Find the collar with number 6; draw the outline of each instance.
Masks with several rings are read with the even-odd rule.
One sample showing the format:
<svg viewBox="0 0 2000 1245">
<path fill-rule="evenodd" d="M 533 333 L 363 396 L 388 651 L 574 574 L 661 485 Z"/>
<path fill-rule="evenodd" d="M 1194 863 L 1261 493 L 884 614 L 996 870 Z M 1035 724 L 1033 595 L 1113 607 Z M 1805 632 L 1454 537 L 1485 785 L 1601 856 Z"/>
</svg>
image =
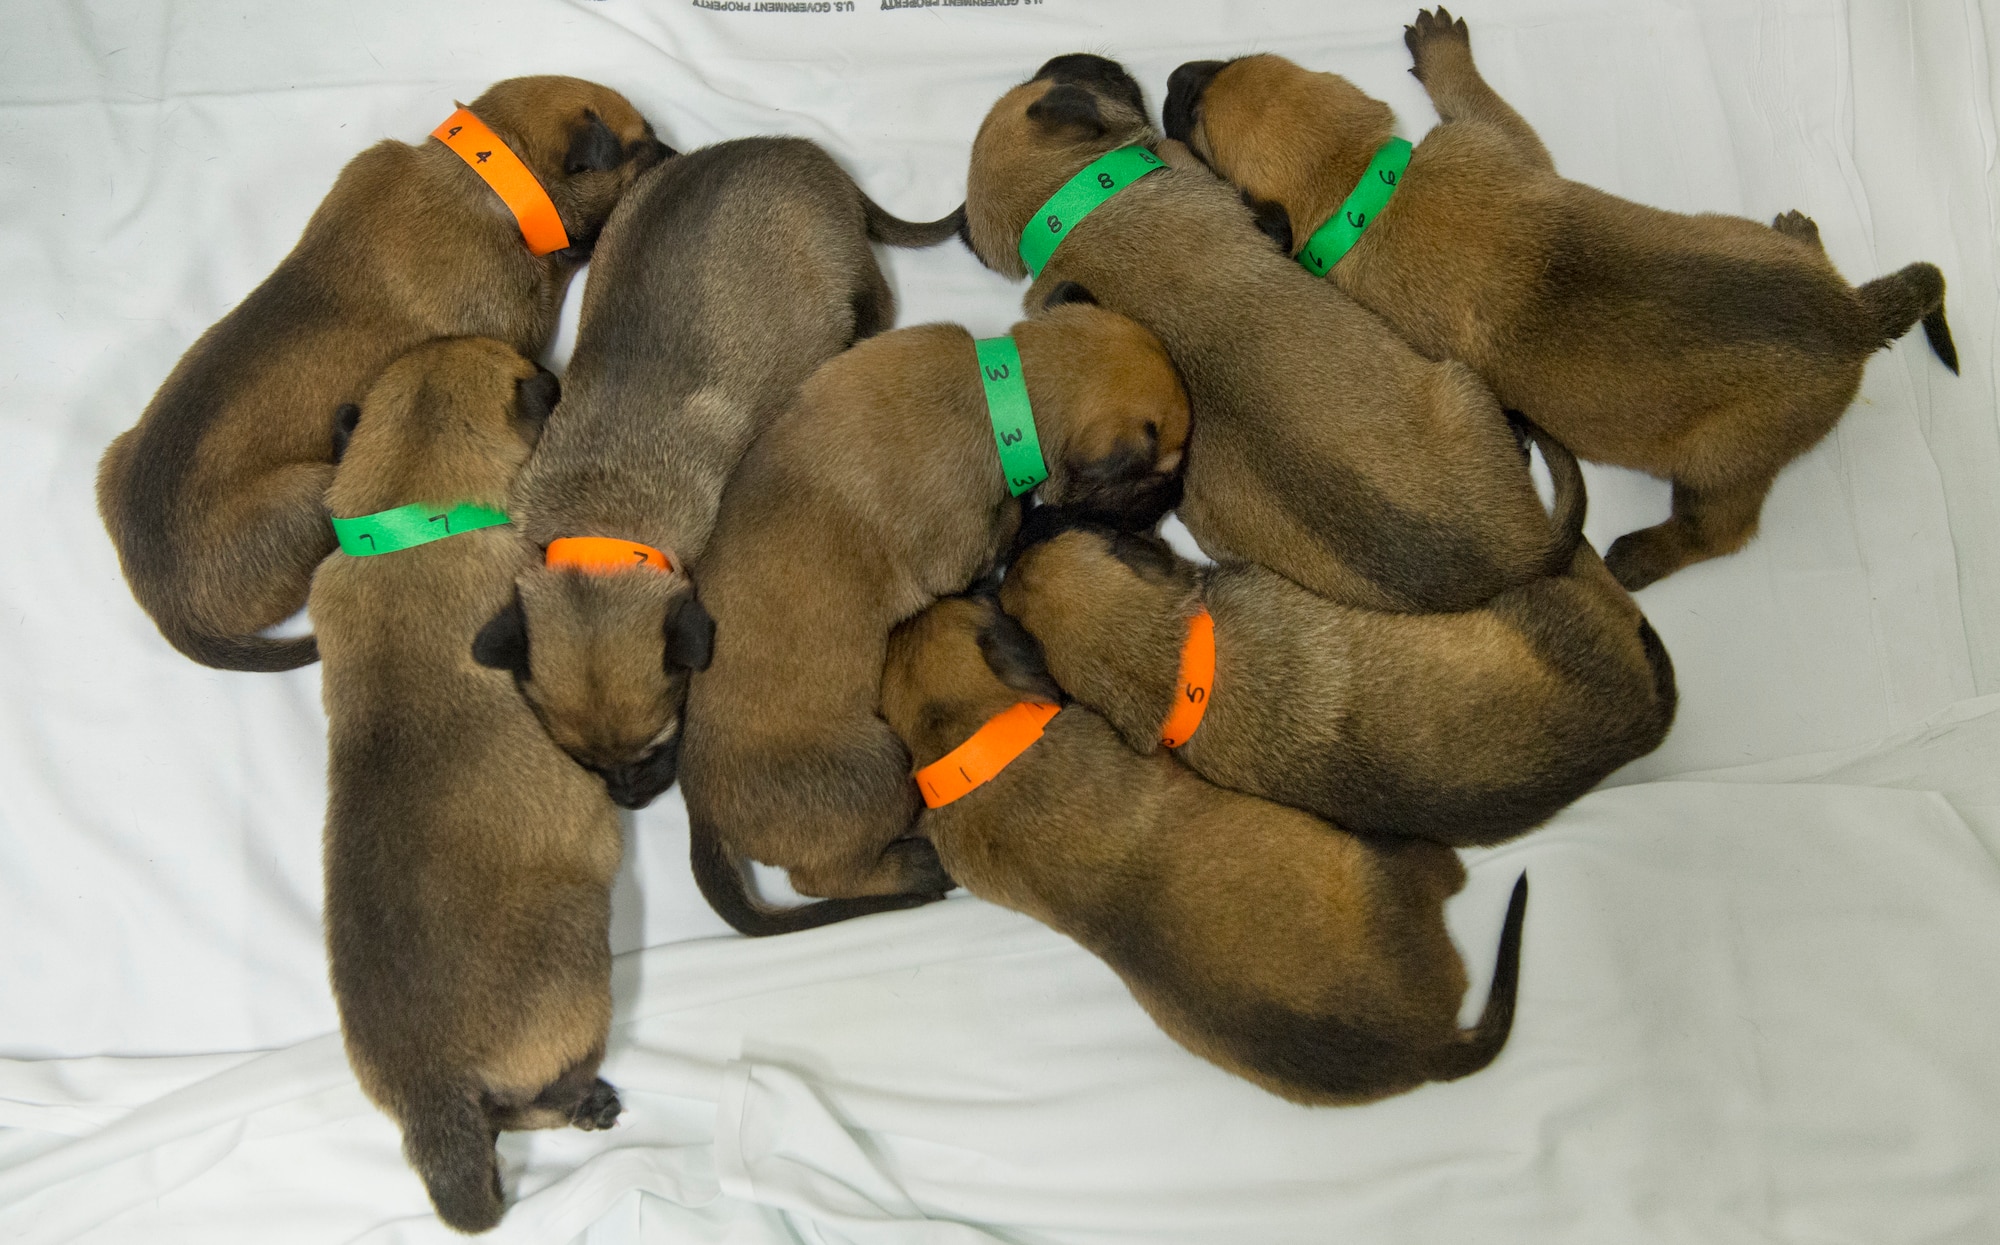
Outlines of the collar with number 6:
<svg viewBox="0 0 2000 1245">
<path fill-rule="evenodd" d="M 405 550 L 451 536 L 511 522 L 505 512 L 469 503 L 446 507 L 412 504 L 353 518 L 330 518 L 341 551 L 351 556 L 365 557 Z"/>
<path fill-rule="evenodd" d="M 659 573 L 671 573 L 675 566 L 673 559 L 663 551 L 641 543 L 607 537 L 586 536 L 557 538 L 546 547 L 544 565 L 551 569 L 574 569 L 589 574 L 610 574 L 643 568 Z"/>
<path fill-rule="evenodd" d="M 1047 724 L 1061 709 L 1055 704 L 1023 701 L 994 716 L 964 742 L 937 761 L 916 771 L 915 777 L 927 807 L 938 808 L 955 801 L 994 778 L 1041 737 Z"/>
<path fill-rule="evenodd" d="M 1311 237 L 1297 254 L 1297 261 L 1314 276 L 1325 276 L 1356 244 L 1367 226 L 1389 202 L 1411 158 L 1412 144 L 1403 138 L 1392 138 L 1375 153 L 1357 185 L 1334 213 Z"/>
<path fill-rule="evenodd" d="M 1201 724 L 1212 695 L 1215 676 L 1215 642 L 1212 614 L 1205 608 L 1190 619 L 1188 636 L 1183 648 L 1173 702 L 1162 728 L 1161 741 L 1166 747 L 1177 748 L 1187 743 Z"/>
<path fill-rule="evenodd" d="M 462 106 L 431 133 L 454 152 L 498 194 L 517 220 L 524 240 L 533 255 L 540 256 L 569 247 L 570 242 L 559 214 L 547 192 L 526 164 L 481 120 Z"/>
<path fill-rule="evenodd" d="M 1018 252 L 1031 277 L 1039 277 L 1047 262 L 1075 225 L 1125 187 L 1165 166 L 1157 155 L 1142 146 L 1129 145 L 1110 152 L 1083 168 L 1037 210 L 1023 229 Z"/>
</svg>

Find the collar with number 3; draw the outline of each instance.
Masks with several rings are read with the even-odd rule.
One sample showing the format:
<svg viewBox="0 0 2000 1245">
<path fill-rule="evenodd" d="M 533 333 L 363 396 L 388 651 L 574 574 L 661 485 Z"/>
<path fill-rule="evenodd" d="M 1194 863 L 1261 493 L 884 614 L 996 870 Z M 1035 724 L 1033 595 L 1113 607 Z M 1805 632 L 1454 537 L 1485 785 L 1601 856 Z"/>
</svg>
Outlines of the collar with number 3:
<svg viewBox="0 0 2000 1245">
<path fill-rule="evenodd" d="M 1335 212 L 1311 237 L 1298 253 L 1297 261 L 1314 276 L 1326 276 L 1358 241 L 1367 226 L 1389 202 L 1411 158 L 1412 144 L 1405 139 L 1392 138 L 1375 153 L 1357 185 Z"/>
<path fill-rule="evenodd" d="M 1077 223 L 1128 185 L 1165 167 L 1159 157 L 1143 146 L 1131 145 L 1113 150 L 1085 167 L 1040 207 L 1021 232 L 1019 254 L 1031 277 L 1038 277 L 1052 255 Z"/>
<path fill-rule="evenodd" d="M 1010 335 L 976 340 L 975 345 L 992 431 L 1000 457 L 1003 476 L 1012 495 L 1018 497 L 1046 480 L 1049 475 L 1041 449 L 1017 346 Z"/>
</svg>

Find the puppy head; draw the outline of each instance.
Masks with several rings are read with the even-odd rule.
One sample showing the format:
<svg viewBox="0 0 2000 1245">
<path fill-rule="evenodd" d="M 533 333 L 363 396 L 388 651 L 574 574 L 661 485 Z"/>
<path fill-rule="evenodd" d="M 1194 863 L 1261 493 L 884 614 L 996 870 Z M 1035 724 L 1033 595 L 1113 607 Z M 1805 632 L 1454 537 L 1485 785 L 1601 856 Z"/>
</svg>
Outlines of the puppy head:
<svg viewBox="0 0 2000 1245">
<path fill-rule="evenodd" d="M 360 404 L 344 406 L 334 413 L 335 453 L 339 468 L 326 498 L 333 514 L 360 515 L 411 503 L 499 502 L 536 442 L 560 391 L 556 377 L 500 342 L 482 338 L 456 338 L 427 342 L 392 362 L 372 384 Z"/>
<path fill-rule="evenodd" d="M 1276 237 L 1282 223 L 1289 251 L 1307 240 L 1306 228 L 1317 226 L 1347 195 L 1360 166 L 1393 132 L 1393 110 L 1337 75 L 1309 71 L 1280 56 L 1265 54 L 1228 61 L 1186 62 L 1172 73 L 1164 112 L 1167 135 L 1186 143 L 1199 158 L 1240 189 L 1265 231 Z"/>
<path fill-rule="evenodd" d="M 1017 250 L 1021 232 L 1032 213 L 1085 165 L 1114 148 L 1155 139 L 1137 82 L 1116 62 L 1089 54 L 1071 54 L 1048 60 L 1031 80 L 1010 90 L 991 108 L 974 141 L 968 180 L 965 239 L 984 264 L 1012 278 L 1027 275 Z"/>
<path fill-rule="evenodd" d="M 1015 326 L 1014 332 L 1050 475 L 1037 494 L 1043 502 L 1094 514 L 1119 526 L 1149 527 L 1179 500 L 1179 471 L 1189 436 L 1189 404 L 1180 380 L 1160 341 L 1133 320 L 1085 302 L 1071 302 Z"/>
<path fill-rule="evenodd" d="M 603 777 L 613 802 L 627 808 L 642 808 L 673 783 L 677 772 L 680 724 L 690 670 L 706 669 L 712 654 L 714 625 L 683 572 L 663 573 L 639 568 L 605 575 L 536 565 L 518 577 L 516 597 L 478 633 L 472 655 L 482 665 L 512 671 L 523 696 L 554 741 L 579 764 Z"/>
<path fill-rule="evenodd" d="M 956 747 L 990 717 L 1023 700 L 1060 704 L 1063 696 L 1043 665 L 1039 645 L 987 595 L 944 598 L 899 626 L 890 636 L 882 682 L 880 713 L 922 766 Z"/>
<path fill-rule="evenodd" d="M 586 257 L 607 217 L 637 176 L 675 153 L 656 138 L 650 124 L 621 94 L 598 84 L 567 76 L 543 75 L 508 79 L 494 84 L 467 107 L 507 142 L 543 185 L 562 218 L 572 246 L 562 254 L 577 261 Z"/>
</svg>

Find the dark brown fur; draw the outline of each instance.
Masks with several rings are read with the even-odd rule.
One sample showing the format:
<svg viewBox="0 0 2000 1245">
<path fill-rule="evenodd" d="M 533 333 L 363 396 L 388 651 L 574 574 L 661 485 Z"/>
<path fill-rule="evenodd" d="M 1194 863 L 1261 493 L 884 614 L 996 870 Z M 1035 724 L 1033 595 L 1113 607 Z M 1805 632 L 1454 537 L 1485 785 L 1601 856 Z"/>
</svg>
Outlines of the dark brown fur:
<svg viewBox="0 0 2000 1245">
<path fill-rule="evenodd" d="M 1418 841 L 1363 840 L 1302 812 L 1210 785 L 1168 756 L 1135 754 L 1103 718 L 1072 704 L 1049 722 L 1044 735 L 992 780 L 918 822 L 952 875 L 979 896 L 1033 916 L 1103 957 L 1167 1034 L 1195 1053 L 1288 1099 L 1311 1104 L 1360 1103 L 1477 1071 L 1496 1057 L 1512 1024 L 1526 889 L 1518 882 L 1500 942 L 1493 986 L 1477 1027 L 1462 1031 L 1456 1019 L 1467 980 L 1442 918 L 1444 901 L 1462 886 L 1464 871 L 1450 849 Z M 940 602 L 891 637 L 881 710 L 921 766 L 934 761 L 1014 702 L 1049 699 L 1032 670 L 1031 642 L 989 601 L 960 598 Z"/>
<path fill-rule="evenodd" d="M 553 747 L 504 674 L 476 666 L 468 655 L 475 631 L 512 592 L 515 575 L 534 553 L 511 525 L 469 532 L 403 551 L 359 559 L 335 552 L 314 576 L 309 607 L 324 657 L 323 695 L 329 720 L 329 800 L 325 845 L 327 939 L 331 975 L 349 1058 L 365 1091 L 403 1127 L 406 1156 L 424 1179 L 441 1218 L 463 1232 L 492 1228 L 504 1209 L 493 1142 L 498 1129 L 610 1126 L 620 1111 L 615 1091 L 596 1076 L 610 1020 L 609 893 L 621 851 L 618 821 L 601 785 Z M 554 399 L 554 379 L 498 341 L 466 339 L 425 345 L 391 366 L 372 388 L 327 500 L 333 513 L 351 517 L 414 502 L 500 506 Z"/>
<path fill-rule="evenodd" d="M 1176 754 L 1209 781 L 1307 810 L 1355 832 L 1423 837 L 1454 846 L 1494 844 L 1533 828 L 1621 765 L 1656 748 L 1672 721 L 1676 700 L 1672 666 L 1657 636 L 1587 543 L 1578 549 L 1570 574 L 1540 578 L 1502 594 L 1477 611 L 1413 617 L 1331 604 L 1254 563 L 1197 568 L 1151 537 L 1072 529 L 1029 549 L 1012 564 L 1000 591 L 1000 604 L 1036 637 L 1059 684 L 1110 722 L 1136 751 L 1153 752 L 1175 697 L 1189 617 L 1205 605 L 1215 621 L 1216 677 L 1200 727 Z"/>
<path fill-rule="evenodd" d="M 618 804 L 641 808 L 674 782 L 687 672 L 706 664 L 713 627 L 694 587 L 724 484 L 746 447 L 820 362 L 894 322 L 893 296 L 870 248 L 871 235 L 903 245 L 928 245 L 953 236 L 960 216 L 923 224 L 900 221 L 875 206 L 825 151 L 803 138 L 752 138 L 687 153 L 642 181 L 616 212 L 597 251 L 561 412 L 517 486 L 518 522 L 538 548 L 561 536 L 609 536 L 651 544 L 676 560 L 674 575 L 640 571 L 604 576 L 532 566 L 521 576 L 518 599 L 487 633 L 481 659 L 517 671 L 523 693 L 557 743 L 584 765 L 602 774 Z"/>
<path fill-rule="evenodd" d="M 610 89 L 568 77 L 526 77 L 499 82 L 469 105 L 535 172 L 562 216 L 573 247 L 539 258 L 529 253 L 510 210 L 462 159 L 433 138 L 417 146 L 385 140 L 350 161 L 279 268 L 184 354 L 135 426 L 112 442 L 99 467 L 98 504 L 135 596 L 174 647 L 203 664 L 235 670 L 283 670 L 315 660 L 312 637 L 273 639 L 256 635 L 303 605 L 314 566 L 334 547 L 322 502 L 331 478 L 336 409 L 355 401 L 383 366 L 423 340 L 482 334 L 534 356 L 552 336 L 564 290 L 614 204 L 639 171 L 669 154 L 631 104 Z"/>
<path fill-rule="evenodd" d="M 934 898 L 949 886 L 927 845 L 908 838 L 917 800 L 904 748 L 876 714 L 884 647 L 891 628 L 942 595 L 961 591 L 991 565 L 1013 535 L 1018 509 L 1002 477 L 972 339 L 957 325 L 929 325 L 898 331 L 862 344 L 816 371 L 786 414 L 755 444 L 730 484 L 702 575 L 702 593 L 718 624 L 713 665 L 690 682 L 682 778 L 703 886 L 718 911 L 747 933 L 775 933 L 868 909 L 847 905 L 768 914 L 741 897 L 742 879 L 729 859 L 740 855 L 788 868 L 797 891 L 889 907 Z M 1014 327 L 1049 475 L 1042 496 L 1110 511 L 1137 507 L 1147 523 L 1165 509 L 1186 436 L 1187 402 L 1163 349 L 1135 323 L 1097 308 L 1078 305 Z"/>
<path fill-rule="evenodd" d="M 1919 263 L 1854 289 L 1833 269 L 1811 220 L 1789 211 L 1769 226 L 1733 216 L 1678 214 L 1634 204 L 1560 177 L 1534 131 L 1486 84 L 1473 63 L 1466 26 L 1441 9 L 1406 30 L 1416 68 L 1443 121 L 1417 147 L 1394 196 L 1329 278 L 1430 356 L 1463 360 L 1510 406 L 1527 412 L 1580 456 L 1650 472 L 1674 481 L 1673 517 L 1615 542 L 1605 560 L 1622 583 L 1635 590 L 1692 562 L 1732 552 L 1753 535 L 1763 500 L 1779 469 L 1824 437 L 1855 397 L 1867 357 L 1921 320 L 1936 352 L 1956 372 L 1938 268 Z M 1377 147 L 1390 136 L 1393 114 L 1343 79 L 1267 55 L 1177 69 L 1167 108 L 1170 131 L 1287 225 L 1291 249 L 1302 245 L 1350 192 Z"/>
<path fill-rule="evenodd" d="M 1544 513 L 1500 406 L 1467 367 L 1422 359 L 1370 313 L 1276 252 L 1232 190 L 1174 143 L 1157 148 L 1171 167 L 1132 184 L 1078 223 L 1027 295 L 1029 306 L 1082 290 L 1104 307 L 1130 315 L 1161 339 L 1187 384 L 1194 418 L 1180 516 L 1210 555 L 1259 561 L 1329 598 L 1369 608 L 1416 612 L 1468 609 L 1525 580 L 1566 567 L 1579 535 Z M 1004 275 L 1023 275 L 1017 240 L 1030 215 L 1075 172 L 1110 148 L 1157 142 L 1128 74 L 1103 58 L 1067 55 L 1003 97 L 988 115 L 974 144 L 968 189 L 968 237 L 979 258 Z"/>
</svg>

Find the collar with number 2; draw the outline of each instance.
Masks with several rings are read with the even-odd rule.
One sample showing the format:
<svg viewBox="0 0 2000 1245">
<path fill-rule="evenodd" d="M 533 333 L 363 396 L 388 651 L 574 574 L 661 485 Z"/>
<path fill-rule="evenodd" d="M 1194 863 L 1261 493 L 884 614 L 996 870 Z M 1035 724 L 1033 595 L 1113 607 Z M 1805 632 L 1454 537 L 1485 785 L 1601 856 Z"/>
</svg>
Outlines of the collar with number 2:
<svg viewBox="0 0 2000 1245">
<path fill-rule="evenodd" d="M 1143 146 L 1131 145 L 1113 150 L 1085 167 L 1043 204 L 1023 228 L 1018 252 L 1031 277 L 1037 277 L 1076 223 L 1128 185 L 1164 167 L 1159 157 Z"/>
<path fill-rule="evenodd" d="M 1326 276 L 1356 243 L 1367 226 L 1389 202 L 1411 158 L 1412 144 L 1403 138 L 1391 138 L 1374 155 L 1357 185 L 1335 212 L 1311 237 L 1298 253 L 1297 261 L 1314 276 Z"/>
</svg>

